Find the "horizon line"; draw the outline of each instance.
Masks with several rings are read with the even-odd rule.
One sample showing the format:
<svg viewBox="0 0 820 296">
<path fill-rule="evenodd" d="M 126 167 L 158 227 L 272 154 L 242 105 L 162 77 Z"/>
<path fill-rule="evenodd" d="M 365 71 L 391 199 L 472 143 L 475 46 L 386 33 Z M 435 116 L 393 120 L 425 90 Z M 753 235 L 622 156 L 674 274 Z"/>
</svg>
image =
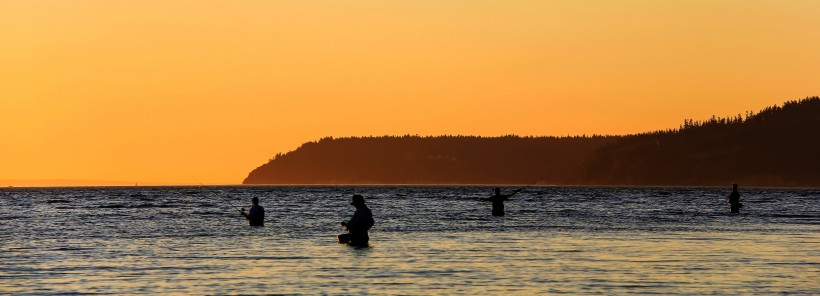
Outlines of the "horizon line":
<svg viewBox="0 0 820 296">
<path fill-rule="evenodd" d="M 194 182 L 139 182 L 127 181 L 105 180 L 72 179 L 64 178 L 55 178 L 53 179 L 0 179 L 0 188 L 6 188 L 10 187 L 19 188 L 34 188 L 57 187 L 129 187 L 152 186 L 209 186 L 232 185 L 238 185 L 242 183 L 216 183 Z"/>
</svg>

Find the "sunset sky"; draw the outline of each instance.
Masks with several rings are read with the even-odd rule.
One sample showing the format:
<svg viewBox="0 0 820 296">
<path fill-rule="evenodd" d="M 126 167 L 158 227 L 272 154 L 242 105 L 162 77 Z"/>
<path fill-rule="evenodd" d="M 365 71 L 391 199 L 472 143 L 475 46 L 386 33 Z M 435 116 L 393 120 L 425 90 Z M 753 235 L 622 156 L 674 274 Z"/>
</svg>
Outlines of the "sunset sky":
<svg viewBox="0 0 820 296">
<path fill-rule="evenodd" d="M 16 180 L 84 180 L 150 184 L 235 184 L 277 153 L 293 150 L 302 143 L 325 137 L 384 135 L 543 135 L 622 134 L 677 127 L 687 118 L 704 119 L 712 115 L 729 116 L 820 93 L 820 1 L 419 1 L 224 1 L 0 0 L 0 181 L 0 186 Z"/>
</svg>

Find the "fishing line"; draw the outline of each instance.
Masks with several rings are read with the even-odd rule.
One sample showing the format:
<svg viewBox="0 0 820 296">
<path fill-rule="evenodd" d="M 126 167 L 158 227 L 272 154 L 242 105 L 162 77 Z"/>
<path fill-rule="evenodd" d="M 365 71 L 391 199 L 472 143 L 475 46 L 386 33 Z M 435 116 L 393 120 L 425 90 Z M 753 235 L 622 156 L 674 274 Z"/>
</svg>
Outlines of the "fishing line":
<svg viewBox="0 0 820 296">
<path fill-rule="evenodd" d="M 541 181 L 545 180 L 547 178 L 545 177 L 540 179 L 539 179 L 524 186 L 517 189 L 518 191 L 523 190 L 523 189 L 534 185 Z"/>
<path fill-rule="evenodd" d="M 215 194 L 227 204 L 231 207 L 239 212 L 244 216 L 245 214 L 243 211 L 236 207 L 228 200 L 223 196 L 219 194 Z M 205 186 L 203 183 L 199 182 L 198 183 L 200 184 L 200 187 L 203 191 Z M 222 193 L 224 193 L 224 191 L 220 189 L 218 190 Z"/>
<path fill-rule="evenodd" d="M 235 209 L 242 214 L 245 215 L 245 213 L 243 211 L 236 207 L 228 200 L 224 197 L 220 195 L 216 195 L 218 196 L 230 206 Z"/>
<path fill-rule="evenodd" d="M 230 201 L 220 194 L 216 194 L 216 196 L 220 197 L 220 199 L 221 199 L 232 208 L 236 210 L 242 214 L 244 217 L 245 215 L 245 213 L 241 210 L 232 204 Z M 225 192 L 221 190 L 220 190 L 219 191 L 223 193 Z"/>
</svg>

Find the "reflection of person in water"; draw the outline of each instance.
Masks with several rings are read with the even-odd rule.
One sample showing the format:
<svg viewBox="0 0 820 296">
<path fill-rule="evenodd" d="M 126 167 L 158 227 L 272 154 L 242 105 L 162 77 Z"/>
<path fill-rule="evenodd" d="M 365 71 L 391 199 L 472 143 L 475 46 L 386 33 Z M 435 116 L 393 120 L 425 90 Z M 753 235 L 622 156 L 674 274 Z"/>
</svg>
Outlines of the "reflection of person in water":
<svg viewBox="0 0 820 296">
<path fill-rule="evenodd" d="M 523 189 L 523 188 L 517 189 L 510 194 L 505 195 L 501 194 L 501 188 L 495 188 L 494 195 L 488 198 L 487 200 L 492 202 L 493 207 L 492 212 L 492 216 L 505 216 L 504 206 L 503 202 L 511 197 Z"/>
<path fill-rule="evenodd" d="M 261 206 L 259 206 L 259 199 L 256 197 L 252 197 L 252 206 L 246 214 L 243 207 L 241 211 L 242 215 L 249 221 L 250 226 L 264 226 L 264 208 Z"/>
<path fill-rule="evenodd" d="M 739 213 L 739 211 L 742 206 L 740 202 L 740 195 L 737 188 L 738 186 L 737 184 L 733 184 L 732 187 L 732 192 L 731 192 L 727 201 L 731 206 L 731 213 Z"/>
<path fill-rule="evenodd" d="M 364 247 L 368 246 L 369 238 L 367 231 L 375 224 L 370 209 L 365 204 L 364 198 L 360 195 L 353 195 L 351 204 L 357 209 L 351 219 L 346 222 L 341 222 L 341 225 L 347 228 L 349 232 L 348 234 L 338 235 L 339 243 L 346 243 L 350 245 Z"/>
</svg>

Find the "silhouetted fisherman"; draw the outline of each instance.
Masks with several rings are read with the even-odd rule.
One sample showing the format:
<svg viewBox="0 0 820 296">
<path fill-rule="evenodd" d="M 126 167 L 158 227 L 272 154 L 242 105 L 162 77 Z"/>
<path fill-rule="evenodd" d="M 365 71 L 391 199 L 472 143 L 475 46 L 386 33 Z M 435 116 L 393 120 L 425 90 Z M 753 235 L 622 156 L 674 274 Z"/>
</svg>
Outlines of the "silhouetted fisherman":
<svg viewBox="0 0 820 296">
<path fill-rule="evenodd" d="M 495 188 L 494 192 L 495 194 L 486 200 L 491 201 L 493 206 L 492 213 L 493 216 L 504 216 L 505 214 L 504 206 L 503 202 L 511 197 L 523 189 L 524 188 L 520 188 L 515 190 L 510 194 L 506 195 L 501 194 L 501 188 Z"/>
<path fill-rule="evenodd" d="M 733 184 L 732 187 L 732 192 L 731 192 L 727 201 L 730 203 L 731 207 L 731 213 L 739 213 L 739 211 L 742 206 L 740 202 L 740 195 L 737 188 L 738 186 L 737 184 Z"/>
<path fill-rule="evenodd" d="M 353 246 L 365 247 L 368 246 L 369 241 L 368 230 L 374 225 L 374 221 L 371 210 L 366 206 L 363 196 L 359 195 L 353 195 L 351 204 L 357 209 L 350 220 L 346 222 L 341 222 L 341 225 L 347 228 L 349 233 L 339 235 L 338 237 L 339 243 L 346 243 Z"/>
<path fill-rule="evenodd" d="M 249 210 L 247 214 L 245 213 L 244 208 L 241 211 L 242 215 L 249 221 L 250 226 L 264 226 L 264 218 L 265 212 L 263 207 L 258 204 L 260 200 L 256 197 L 252 197 L 252 206 Z"/>
</svg>

